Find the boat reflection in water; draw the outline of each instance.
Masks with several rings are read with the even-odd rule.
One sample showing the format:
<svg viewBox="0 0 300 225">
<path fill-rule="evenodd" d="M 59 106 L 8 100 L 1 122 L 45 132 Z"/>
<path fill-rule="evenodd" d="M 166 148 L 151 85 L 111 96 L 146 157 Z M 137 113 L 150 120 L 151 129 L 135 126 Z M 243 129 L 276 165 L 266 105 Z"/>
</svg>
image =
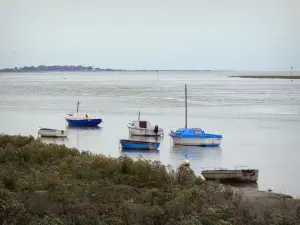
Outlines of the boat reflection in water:
<svg viewBox="0 0 300 225">
<path fill-rule="evenodd" d="M 159 151 L 157 150 L 148 150 L 130 149 L 122 149 L 120 155 L 121 156 L 127 156 L 131 158 L 136 159 L 140 158 L 154 160 L 160 160 Z"/>
<path fill-rule="evenodd" d="M 68 137 L 63 138 L 57 137 L 59 138 L 53 138 L 41 137 L 40 140 L 45 143 L 54 143 L 59 145 L 63 145 L 64 144 L 69 147 L 74 147 L 80 150 L 87 149 L 93 149 L 94 146 L 96 141 L 99 140 L 99 134 L 101 134 L 101 130 L 104 128 L 98 126 L 94 127 L 86 126 L 77 127 L 66 125 L 66 129 L 68 132 Z"/>
<path fill-rule="evenodd" d="M 68 130 L 87 130 L 85 131 L 94 130 L 100 130 L 103 128 L 99 126 L 76 126 L 68 125 L 66 126 Z"/>
<path fill-rule="evenodd" d="M 101 132 L 103 128 L 98 126 L 77 126 L 79 127 L 67 125 L 67 127 L 69 131 L 69 136 L 70 140 L 72 138 L 69 143 L 69 145 L 76 148 L 80 150 L 85 149 L 93 149 L 99 139 L 99 135 L 101 135 Z"/>
<path fill-rule="evenodd" d="M 133 155 L 138 154 L 145 154 L 143 153 L 150 154 L 158 154 L 159 152 L 159 150 L 152 150 L 136 149 L 122 149 L 123 154 L 124 153 L 128 153 Z"/>
<path fill-rule="evenodd" d="M 60 145 L 68 143 L 68 137 L 58 137 L 54 138 L 50 137 L 39 137 L 39 140 L 44 143 L 47 144 L 58 144 Z"/>
<path fill-rule="evenodd" d="M 170 149 L 170 164 L 174 167 L 176 167 L 181 164 L 184 159 L 189 159 L 191 170 L 192 168 L 196 175 L 200 175 L 202 170 L 201 167 L 218 167 L 221 165 L 222 161 L 222 148 L 218 146 L 216 147 L 209 147 L 191 146 L 173 145 Z"/>
</svg>

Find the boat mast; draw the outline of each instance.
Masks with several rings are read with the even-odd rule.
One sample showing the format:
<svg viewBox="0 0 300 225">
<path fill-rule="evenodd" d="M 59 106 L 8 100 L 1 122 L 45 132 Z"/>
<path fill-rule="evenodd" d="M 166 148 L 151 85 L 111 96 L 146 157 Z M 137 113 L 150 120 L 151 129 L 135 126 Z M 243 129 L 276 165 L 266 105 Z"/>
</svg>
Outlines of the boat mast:
<svg viewBox="0 0 300 225">
<path fill-rule="evenodd" d="M 79 109 L 79 104 L 80 104 L 78 100 L 77 105 L 77 114 Z"/>
<path fill-rule="evenodd" d="M 187 86 L 185 83 L 185 128 L 187 128 Z"/>
<path fill-rule="evenodd" d="M 140 121 L 140 112 L 139 110 L 138 117 L 138 121 Z"/>
</svg>

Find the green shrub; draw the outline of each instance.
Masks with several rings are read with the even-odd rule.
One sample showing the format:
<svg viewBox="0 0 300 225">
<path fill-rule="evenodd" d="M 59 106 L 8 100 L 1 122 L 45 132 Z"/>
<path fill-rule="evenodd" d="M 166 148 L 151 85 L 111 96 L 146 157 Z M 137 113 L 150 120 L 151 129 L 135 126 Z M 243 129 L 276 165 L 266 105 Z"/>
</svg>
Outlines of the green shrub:
<svg viewBox="0 0 300 225">
<path fill-rule="evenodd" d="M 157 161 L 152 162 L 141 158 L 134 160 L 126 156 L 115 158 L 99 155 L 95 155 L 88 151 L 81 152 L 77 150 L 54 144 L 44 144 L 32 137 L 0 135 L 0 224 L 68 224 L 72 225 L 89 224 L 161 224 L 173 225 L 180 224 L 188 225 L 192 224 L 209 225 L 272 224 L 276 225 L 291 224 L 300 224 L 300 209 L 291 213 L 287 202 L 282 201 L 281 207 L 277 210 L 262 208 L 263 216 L 257 214 L 256 206 L 250 201 L 245 201 L 241 194 L 234 194 L 230 187 L 226 187 L 214 182 L 206 182 L 197 177 L 191 169 L 166 167 Z"/>
</svg>

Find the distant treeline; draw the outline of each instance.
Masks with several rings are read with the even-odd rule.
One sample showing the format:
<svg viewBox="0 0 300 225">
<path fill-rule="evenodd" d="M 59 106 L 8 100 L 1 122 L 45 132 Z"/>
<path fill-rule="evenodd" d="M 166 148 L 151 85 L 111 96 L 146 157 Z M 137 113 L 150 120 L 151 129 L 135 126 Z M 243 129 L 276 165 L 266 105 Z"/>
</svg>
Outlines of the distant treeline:
<svg viewBox="0 0 300 225">
<path fill-rule="evenodd" d="M 57 65 L 49 66 L 41 65 L 36 67 L 34 66 L 27 67 L 29 66 L 21 67 L 9 68 L 1 69 L 0 72 L 26 72 L 45 71 L 124 71 L 121 69 L 112 69 L 108 68 L 104 69 L 98 68 L 94 68 L 91 66 L 84 66 L 78 65 L 80 66 L 69 65 L 59 66 L 61 65 Z"/>
<path fill-rule="evenodd" d="M 68 65 L 60 66 L 62 65 L 57 65 L 49 66 L 41 65 L 36 67 L 34 66 L 28 66 L 22 67 L 8 68 L 0 69 L 0 72 L 35 72 L 46 71 L 44 72 L 51 71 L 158 71 L 203 71 L 207 72 L 211 71 L 215 71 L 223 72 L 228 70 L 204 70 L 174 69 L 159 69 L 161 70 L 153 69 L 115 69 L 107 68 L 103 69 L 99 68 L 95 68 L 91 66 L 86 66 L 78 65 L 80 66 Z"/>
</svg>

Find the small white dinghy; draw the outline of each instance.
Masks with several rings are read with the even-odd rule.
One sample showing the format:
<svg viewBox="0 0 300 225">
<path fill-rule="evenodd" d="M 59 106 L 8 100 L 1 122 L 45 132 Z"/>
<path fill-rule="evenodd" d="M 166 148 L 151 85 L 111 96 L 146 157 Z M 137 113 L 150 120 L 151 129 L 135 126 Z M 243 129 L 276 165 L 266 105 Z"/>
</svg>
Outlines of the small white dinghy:
<svg viewBox="0 0 300 225">
<path fill-rule="evenodd" d="M 165 133 L 163 133 L 163 129 L 161 128 L 157 125 L 153 126 L 149 121 L 144 121 L 140 120 L 140 111 L 139 113 L 138 120 L 136 121 L 131 121 L 127 126 L 129 130 L 129 134 L 135 136 L 161 136 Z"/>
<path fill-rule="evenodd" d="M 234 170 L 230 170 L 223 168 L 216 168 L 212 170 L 203 170 L 201 173 L 207 181 L 208 180 L 217 180 L 231 182 L 229 181 L 236 182 L 257 182 L 258 178 L 259 170 L 257 169 L 243 169 L 243 166 L 240 167 L 242 168 L 238 170 L 236 166 Z"/>
<path fill-rule="evenodd" d="M 42 137 L 67 137 L 68 133 L 68 131 L 66 130 L 53 129 L 47 128 L 42 128 L 40 127 L 38 131 L 38 135 Z"/>
</svg>

